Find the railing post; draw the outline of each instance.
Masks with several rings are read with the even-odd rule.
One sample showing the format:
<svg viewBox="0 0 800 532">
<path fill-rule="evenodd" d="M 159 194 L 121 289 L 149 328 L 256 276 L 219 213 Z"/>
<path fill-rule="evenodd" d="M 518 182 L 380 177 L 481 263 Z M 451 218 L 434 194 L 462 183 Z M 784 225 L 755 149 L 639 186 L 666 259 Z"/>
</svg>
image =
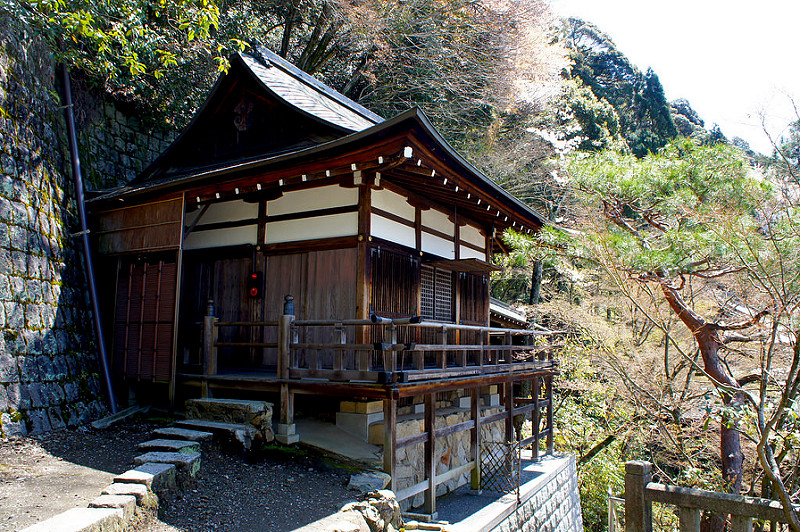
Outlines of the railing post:
<svg viewBox="0 0 800 532">
<path fill-rule="evenodd" d="M 218 339 L 218 329 L 216 325 L 218 318 L 214 316 L 215 309 L 213 300 L 209 299 L 207 304 L 206 315 L 204 319 L 203 366 L 203 375 L 208 376 L 217 375 L 217 364 L 218 356 L 216 344 Z M 202 385 L 201 393 L 204 398 L 209 397 L 208 379 L 204 379 Z"/>
<path fill-rule="evenodd" d="M 554 438 L 554 429 L 553 388 L 553 377 L 551 373 L 545 377 L 546 392 L 547 396 L 546 413 L 547 431 L 548 429 L 546 440 L 546 452 L 549 456 L 553 454 Z"/>
<path fill-rule="evenodd" d="M 384 350 L 383 354 L 384 358 L 384 371 L 393 373 L 397 372 L 397 352 L 391 348 L 388 350 Z M 398 343 L 397 328 L 394 323 L 389 323 L 384 330 L 384 343 L 392 345 L 392 346 Z"/>
<path fill-rule="evenodd" d="M 753 519 L 749 517 L 737 515 L 731 515 L 731 532 L 753 532 Z"/>
<path fill-rule="evenodd" d="M 679 507 L 679 514 L 680 530 L 683 532 L 700 532 L 701 510 L 697 508 Z"/>
<path fill-rule="evenodd" d="M 534 406 L 532 413 L 532 429 L 533 443 L 532 456 L 534 461 L 538 461 L 540 449 L 541 416 L 539 404 L 540 380 L 539 376 L 534 376 L 532 380 L 532 399 Z"/>
<path fill-rule="evenodd" d="M 276 440 L 284 444 L 291 444 L 299 441 L 294 422 L 294 393 L 290 389 L 287 381 L 290 376 L 292 325 L 295 319 L 294 312 L 293 299 L 292 295 L 286 295 L 283 307 L 283 313 L 279 319 L 278 336 L 278 377 L 281 381 L 280 386 L 280 422 L 277 426 Z"/>
<path fill-rule="evenodd" d="M 625 481 L 625 532 L 652 532 L 652 504 L 646 499 L 645 488 L 652 478 L 652 466 L 649 462 L 639 461 L 627 461 L 625 468 L 626 472 Z"/>
</svg>

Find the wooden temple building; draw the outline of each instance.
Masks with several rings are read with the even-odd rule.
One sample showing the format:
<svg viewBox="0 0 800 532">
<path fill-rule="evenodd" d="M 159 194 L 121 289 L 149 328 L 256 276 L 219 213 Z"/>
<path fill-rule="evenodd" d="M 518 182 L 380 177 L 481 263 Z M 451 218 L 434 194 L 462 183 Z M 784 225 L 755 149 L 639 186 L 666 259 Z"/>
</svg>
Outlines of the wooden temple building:
<svg viewBox="0 0 800 532">
<path fill-rule="evenodd" d="M 552 378 L 557 366 L 540 334 L 508 309 L 497 316 L 500 327 L 490 327 L 489 277 L 492 254 L 506 251 L 500 238 L 506 228 L 534 232 L 544 223 L 536 213 L 483 176 L 452 149 L 418 108 L 385 120 L 314 79 L 265 49 L 236 55 L 187 129 L 130 184 L 98 195 L 89 201 L 113 371 L 116 384 L 160 402 L 201 395 L 271 397 L 279 406 L 278 440 L 295 442 L 295 401 L 313 397 L 317 406 L 344 401 L 382 401 L 384 468 L 394 474 L 398 449 L 421 444 L 425 447 L 424 481 L 411 486 L 392 485 L 402 500 L 425 492 L 425 509 L 434 512 L 436 485 L 462 475 L 480 481 L 480 429 L 483 424 L 502 422 L 508 441 L 516 439 L 512 419 L 521 416 L 532 421 L 533 431 L 520 443 L 539 452 L 540 440 L 552 449 Z M 433 456 L 437 439 L 459 431 L 470 433 L 470 461 L 446 474 L 437 474 Z M 435 412 L 442 396 L 458 392 L 470 420 L 439 429 Z M 395 429 L 399 413 L 414 405 L 424 417 L 424 431 L 399 439 Z M 482 417 L 483 398 L 494 393 L 498 412 Z"/>
</svg>

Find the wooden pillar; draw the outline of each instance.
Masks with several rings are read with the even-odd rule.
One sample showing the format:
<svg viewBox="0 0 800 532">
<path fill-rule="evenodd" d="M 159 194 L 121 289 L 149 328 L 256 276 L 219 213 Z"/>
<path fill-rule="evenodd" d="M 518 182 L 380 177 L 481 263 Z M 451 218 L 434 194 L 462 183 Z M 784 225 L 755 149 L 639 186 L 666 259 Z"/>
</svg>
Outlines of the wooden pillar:
<svg viewBox="0 0 800 532">
<path fill-rule="evenodd" d="M 481 487 L 481 443 L 480 418 L 480 387 L 472 387 L 470 391 L 471 417 L 473 425 L 470 431 L 470 460 L 475 461 L 475 466 L 471 474 L 471 488 L 478 491 Z"/>
<path fill-rule="evenodd" d="M 370 310 L 369 306 L 371 295 L 371 273 L 369 249 L 369 242 L 371 238 L 371 190 L 369 186 L 361 185 L 359 191 L 358 230 L 356 277 L 356 319 L 369 319 Z M 356 343 L 366 343 L 370 341 L 367 327 L 359 326 L 356 329 L 355 339 Z M 367 360 L 361 357 L 358 365 L 365 367 Z M 379 341 L 375 339 L 371 341 Z"/>
<path fill-rule="evenodd" d="M 424 512 L 432 515 L 436 513 L 436 467 L 435 454 L 436 450 L 435 433 L 435 412 L 436 406 L 435 402 L 436 396 L 435 392 L 425 395 L 425 408 L 424 427 L 427 434 L 428 438 L 424 446 L 424 459 L 425 475 L 428 485 L 424 495 Z"/>
<path fill-rule="evenodd" d="M 546 442 L 547 450 L 547 455 L 552 455 L 553 451 L 554 432 L 553 411 L 553 376 L 551 374 L 545 377 L 547 398 L 546 411 L 546 419 L 548 430 Z"/>
<path fill-rule="evenodd" d="M 291 362 L 292 325 L 295 319 L 294 312 L 293 299 L 292 295 L 286 295 L 283 307 L 283 313 L 280 317 L 278 331 L 278 377 L 280 381 L 280 421 L 277 426 L 276 440 L 284 444 L 290 444 L 299 441 L 294 422 L 294 393 L 290 388 L 288 381 L 290 376 Z"/>
<path fill-rule="evenodd" d="M 390 475 L 391 479 L 388 488 L 395 492 L 397 489 L 396 468 L 397 458 L 396 460 L 397 420 L 397 399 L 388 398 L 383 400 L 384 416 L 384 439 L 383 456 L 384 472 Z"/>
<path fill-rule="evenodd" d="M 513 383 L 508 382 L 503 383 L 504 397 L 504 403 L 506 412 L 505 421 L 505 442 L 513 442 L 515 438 L 514 434 L 513 417 L 514 406 L 513 403 Z"/>
<path fill-rule="evenodd" d="M 626 472 L 625 481 L 625 532 L 652 532 L 652 506 L 645 496 L 645 488 L 652 478 L 652 466 L 649 462 L 639 461 L 628 461 L 625 467 Z"/>
<path fill-rule="evenodd" d="M 532 411 L 532 431 L 533 439 L 532 454 L 534 461 L 538 460 L 539 456 L 540 441 L 541 419 L 539 405 L 540 377 L 534 376 L 532 382 L 532 400 L 534 407 Z"/>
<path fill-rule="evenodd" d="M 217 364 L 218 350 L 216 346 L 218 335 L 218 328 L 216 324 L 219 319 L 213 315 L 215 311 L 213 300 L 209 299 L 204 320 L 204 343 L 203 372 L 204 376 L 211 376 L 217 374 Z M 204 378 L 202 386 L 202 397 L 206 398 L 210 396 L 208 384 L 208 380 Z"/>
</svg>

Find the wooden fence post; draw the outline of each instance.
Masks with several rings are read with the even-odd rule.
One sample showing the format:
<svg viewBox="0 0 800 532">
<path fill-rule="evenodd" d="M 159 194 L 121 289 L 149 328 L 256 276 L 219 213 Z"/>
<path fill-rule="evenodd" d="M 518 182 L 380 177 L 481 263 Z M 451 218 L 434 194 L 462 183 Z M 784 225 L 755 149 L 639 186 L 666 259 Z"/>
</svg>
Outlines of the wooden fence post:
<svg viewBox="0 0 800 532">
<path fill-rule="evenodd" d="M 471 476 L 471 488 L 477 490 L 481 490 L 481 470 L 482 464 L 481 447 L 482 445 L 480 415 L 480 402 L 479 387 L 472 387 L 470 390 L 470 399 L 471 417 L 473 425 L 470 430 L 470 459 L 475 462 L 475 467 L 472 471 Z"/>
<path fill-rule="evenodd" d="M 215 309 L 213 300 L 209 299 L 207 304 L 206 315 L 204 319 L 203 366 L 203 375 L 208 376 L 217 375 L 217 367 L 218 353 L 216 345 L 218 338 L 218 329 L 216 325 L 218 318 L 214 316 Z M 209 393 L 208 379 L 204 379 L 202 385 L 201 393 L 203 398 L 209 397 Z"/>
<path fill-rule="evenodd" d="M 652 506 L 645 496 L 645 488 L 652 478 L 652 466 L 649 462 L 639 461 L 627 461 L 625 468 L 626 472 L 625 481 L 625 532 L 652 532 Z"/>
<path fill-rule="evenodd" d="M 280 421 L 277 425 L 276 439 L 283 444 L 291 444 L 299 441 L 294 422 L 294 393 L 287 382 L 290 376 L 291 358 L 292 325 L 295 319 L 294 312 L 293 299 L 292 295 L 286 295 L 283 307 L 283 313 L 280 317 L 278 332 L 278 377 L 280 381 Z"/>
</svg>

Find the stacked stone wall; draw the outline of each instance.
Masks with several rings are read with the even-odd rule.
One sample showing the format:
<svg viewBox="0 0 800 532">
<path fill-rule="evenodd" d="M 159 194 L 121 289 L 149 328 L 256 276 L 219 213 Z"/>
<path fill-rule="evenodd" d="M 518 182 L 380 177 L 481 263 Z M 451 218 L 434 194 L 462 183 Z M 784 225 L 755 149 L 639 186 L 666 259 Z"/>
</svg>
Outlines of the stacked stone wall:
<svg viewBox="0 0 800 532">
<path fill-rule="evenodd" d="M 436 474 L 441 475 L 470 462 L 470 430 L 455 433 L 436 440 L 435 456 Z M 397 465 L 396 472 L 398 489 L 402 489 L 418 484 L 425 479 L 424 462 L 424 444 L 417 444 L 397 450 Z M 449 407 L 438 410 L 435 424 L 437 429 L 471 420 L 470 408 Z M 399 420 L 397 424 L 397 438 L 400 439 L 424 432 L 424 421 L 420 415 L 411 419 Z M 504 422 L 500 421 L 481 426 L 481 437 L 483 441 L 501 442 L 504 438 Z M 437 496 L 441 496 L 456 489 L 470 481 L 469 473 L 465 473 L 437 486 Z M 411 498 L 401 502 L 404 509 L 421 506 L 424 501 L 424 494 L 420 493 Z M 485 417 L 497 413 L 500 409 L 496 407 L 483 406 L 481 416 Z"/>
<path fill-rule="evenodd" d="M 74 234 L 79 231 L 63 113 L 59 99 L 53 58 L 44 44 L 0 7 L 0 429 L 5 437 L 80 425 L 105 413 L 105 402 L 99 383 L 97 358 L 82 254 Z M 98 187 L 122 183 L 146 163 L 167 135 L 141 136 L 134 132 L 138 120 L 123 118 L 105 102 L 84 113 L 81 129 L 83 164 Z M 84 105 L 93 99 L 85 97 L 77 99 Z M 114 163 L 98 167 L 101 160 Z"/>
<path fill-rule="evenodd" d="M 492 530 L 492 532 L 571 532 L 583 530 L 576 465 L 574 456 L 570 456 L 564 466 L 553 474 L 552 478 L 540 483 L 539 488 L 512 513 Z"/>
</svg>

